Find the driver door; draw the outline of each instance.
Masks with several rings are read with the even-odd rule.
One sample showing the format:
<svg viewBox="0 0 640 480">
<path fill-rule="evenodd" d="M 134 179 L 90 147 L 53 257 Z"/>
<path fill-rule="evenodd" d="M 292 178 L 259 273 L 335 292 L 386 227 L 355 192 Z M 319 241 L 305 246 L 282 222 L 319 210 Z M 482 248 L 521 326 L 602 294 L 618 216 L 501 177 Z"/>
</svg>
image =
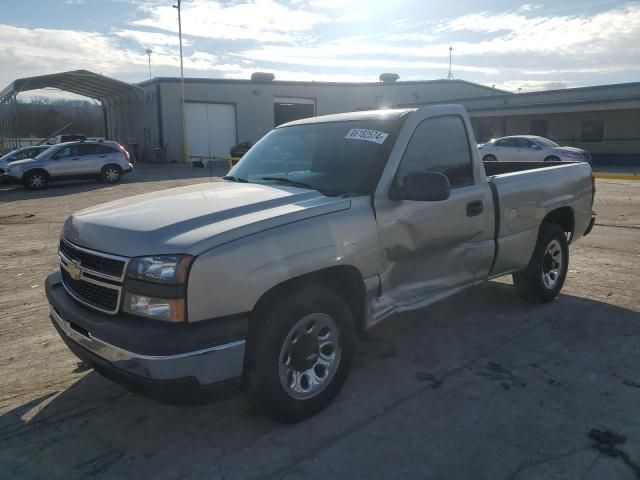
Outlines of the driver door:
<svg viewBox="0 0 640 480">
<path fill-rule="evenodd" d="M 81 158 L 78 149 L 78 145 L 71 145 L 62 148 L 52 155 L 49 161 L 49 170 L 52 177 L 63 177 L 77 175 Z"/>
<path fill-rule="evenodd" d="M 474 140 L 471 127 L 461 107 L 448 106 L 427 108 L 416 112 L 408 119 L 397 140 L 375 194 L 375 208 L 379 235 L 381 296 L 376 307 L 377 315 L 384 317 L 388 313 L 429 303 L 488 276 L 493 256 L 494 213 L 491 193 L 477 149 L 471 149 Z M 389 190 L 400 184 L 409 172 L 438 171 L 448 177 L 450 185 L 450 197 L 442 201 L 393 200 L 389 198 Z"/>
</svg>

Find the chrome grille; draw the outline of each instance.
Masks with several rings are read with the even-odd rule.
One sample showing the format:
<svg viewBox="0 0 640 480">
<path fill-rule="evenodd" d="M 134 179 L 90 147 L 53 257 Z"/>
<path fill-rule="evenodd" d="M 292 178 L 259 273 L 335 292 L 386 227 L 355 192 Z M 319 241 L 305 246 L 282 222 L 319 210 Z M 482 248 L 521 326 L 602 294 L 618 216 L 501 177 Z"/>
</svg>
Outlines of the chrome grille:
<svg viewBox="0 0 640 480">
<path fill-rule="evenodd" d="M 122 280 L 126 263 L 126 258 L 95 252 L 77 246 L 62 238 L 60 239 L 59 251 L 69 260 L 78 262 L 86 269 L 98 274 L 104 275 Z"/>
<path fill-rule="evenodd" d="M 92 283 L 82 279 L 74 280 L 66 269 L 61 268 L 63 284 L 69 293 L 79 301 L 102 311 L 109 313 L 116 313 L 118 309 L 119 303 L 120 290 Z"/>
<path fill-rule="evenodd" d="M 123 285 L 122 281 L 126 270 L 128 259 L 86 249 L 73 244 L 65 239 L 61 239 L 59 249 L 60 267 L 63 285 L 68 293 L 77 301 L 94 309 L 111 314 L 118 313 Z"/>
</svg>

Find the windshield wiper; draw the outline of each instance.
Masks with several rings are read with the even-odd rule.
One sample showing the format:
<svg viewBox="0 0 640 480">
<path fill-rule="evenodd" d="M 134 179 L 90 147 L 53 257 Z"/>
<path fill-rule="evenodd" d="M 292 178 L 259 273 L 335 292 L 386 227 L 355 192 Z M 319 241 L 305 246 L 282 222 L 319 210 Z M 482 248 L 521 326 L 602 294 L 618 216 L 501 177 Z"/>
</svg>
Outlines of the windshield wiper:
<svg viewBox="0 0 640 480">
<path fill-rule="evenodd" d="M 229 180 L 240 183 L 248 183 L 250 182 L 246 179 L 238 177 L 231 175 L 226 175 L 221 178 L 224 180 Z"/>
<path fill-rule="evenodd" d="M 267 180 L 276 181 L 300 188 L 315 190 L 326 196 L 334 197 L 344 195 L 346 194 L 343 192 L 327 189 L 291 179 L 286 177 L 272 176 L 266 176 L 260 178 L 263 180 Z"/>
<path fill-rule="evenodd" d="M 267 180 L 276 181 L 300 188 L 310 189 L 315 190 L 319 190 L 319 187 L 314 186 L 306 183 L 290 179 L 286 177 L 272 176 L 265 176 L 260 178 L 263 180 Z"/>
</svg>

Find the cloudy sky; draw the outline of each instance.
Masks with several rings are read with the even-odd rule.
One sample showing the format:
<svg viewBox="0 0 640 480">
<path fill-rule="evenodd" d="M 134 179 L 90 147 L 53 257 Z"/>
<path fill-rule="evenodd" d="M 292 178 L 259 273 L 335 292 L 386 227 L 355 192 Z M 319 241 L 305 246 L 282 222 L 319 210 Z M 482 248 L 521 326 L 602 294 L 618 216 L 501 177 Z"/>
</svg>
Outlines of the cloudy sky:
<svg viewBox="0 0 640 480">
<path fill-rule="evenodd" d="M 414 0 L 183 0 L 183 25 L 186 76 L 248 78 L 253 71 L 271 71 L 280 79 L 331 81 L 376 81 L 381 72 L 397 72 L 403 80 L 446 78 L 450 44 L 453 48 L 454 77 L 511 90 L 527 91 L 640 80 L 640 2 L 575 0 L 547 1 L 526 4 L 501 0 L 470 1 Z M 16 78 L 75 69 L 86 69 L 135 83 L 148 78 L 146 48 L 151 47 L 153 76 L 179 76 L 177 13 L 170 0 L 2 0 L 0 29 L 0 89 Z"/>
</svg>

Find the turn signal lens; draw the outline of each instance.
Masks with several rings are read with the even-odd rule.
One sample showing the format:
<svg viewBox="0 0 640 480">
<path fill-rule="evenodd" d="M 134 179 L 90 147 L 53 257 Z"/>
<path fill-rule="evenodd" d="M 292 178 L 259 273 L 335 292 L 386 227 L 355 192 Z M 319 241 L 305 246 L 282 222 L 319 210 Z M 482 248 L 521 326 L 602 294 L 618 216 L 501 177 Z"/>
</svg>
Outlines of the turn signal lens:
<svg viewBox="0 0 640 480">
<path fill-rule="evenodd" d="M 124 311 L 131 314 L 148 318 L 171 322 L 183 322 L 186 320 L 185 307 L 185 300 L 181 298 L 171 299 L 165 299 L 135 294 L 125 293 Z"/>
</svg>

